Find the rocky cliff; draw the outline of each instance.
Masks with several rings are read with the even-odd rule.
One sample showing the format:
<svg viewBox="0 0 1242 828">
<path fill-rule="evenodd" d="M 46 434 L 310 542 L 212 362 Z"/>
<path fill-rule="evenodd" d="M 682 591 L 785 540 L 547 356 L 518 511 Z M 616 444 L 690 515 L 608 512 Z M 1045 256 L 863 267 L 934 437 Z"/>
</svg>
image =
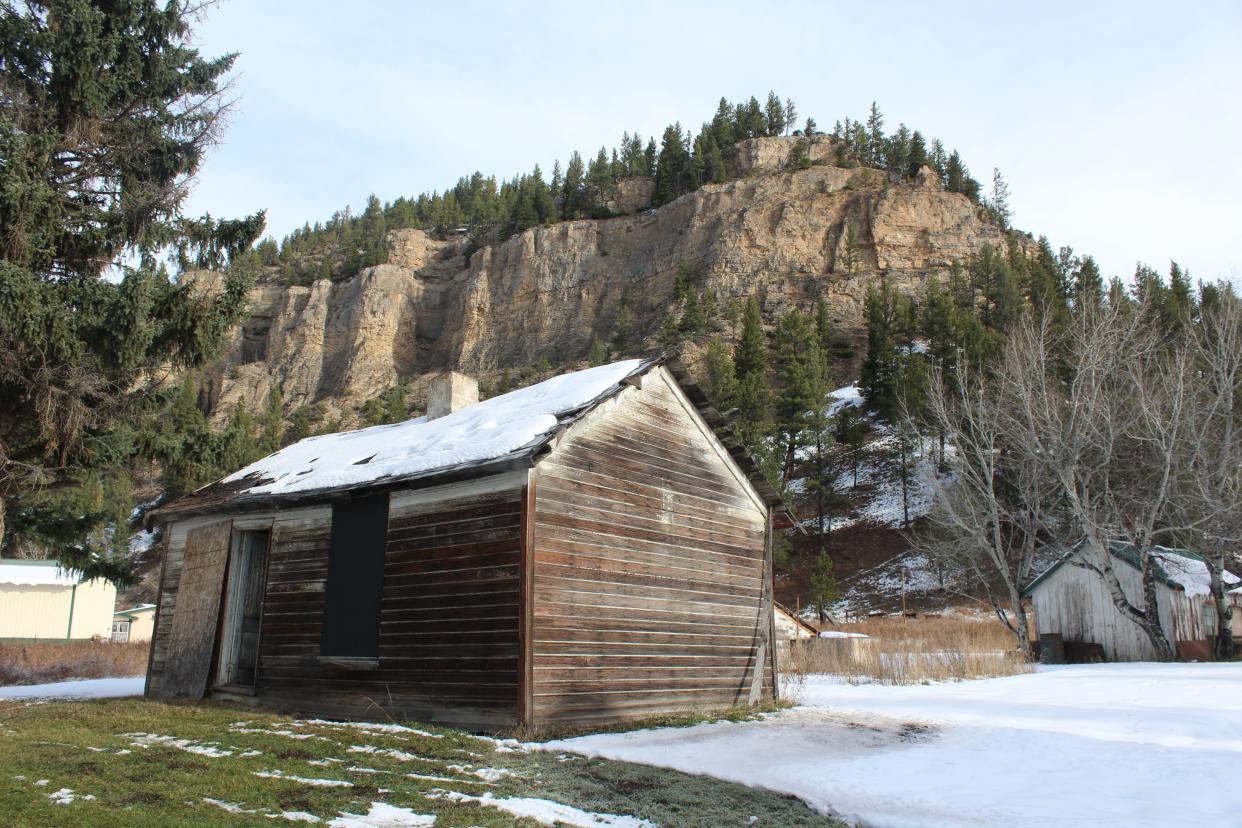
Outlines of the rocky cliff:
<svg viewBox="0 0 1242 828">
<path fill-rule="evenodd" d="M 530 230 L 470 253 L 466 239 L 437 241 L 414 229 L 390 233 L 388 262 L 340 282 L 319 281 L 308 287 L 258 286 L 252 292 L 250 317 L 241 327 L 229 352 L 205 377 L 217 417 L 226 416 L 241 398 L 256 406 L 278 384 L 289 408 L 312 403 L 349 420 L 358 404 L 394 384 L 447 368 L 476 373 L 527 366 L 544 359 L 559 364 L 584 359 L 594 339 L 610 343 L 623 297 L 638 318 L 642 334 L 654 334 L 672 301 L 676 269 L 684 260 L 702 290 L 714 290 L 722 307 L 729 296 L 757 295 L 768 318 L 792 306 L 810 307 L 817 296 L 824 296 L 837 325 L 849 332 L 862 328 L 862 302 L 870 282 L 885 278 L 903 290 L 918 291 L 927 277 L 977 253 L 986 244 L 1002 246 L 1005 238 L 964 195 L 942 192 L 937 177 L 927 169 L 912 183 L 893 183 L 880 171 L 836 166 L 832 144 L 826 137 L 812 142 L 807 155 L 817 165 L 794 171 L 785 170 L 795 139 L 761 138 L 739 144 L 736 164 L 743 177 L 721 184 L 709 184 L 662 207 L 609 219 L 570 221 Z M 628 208 L 650 194 L 640 185 L 627 187 Z"/>
</svg>

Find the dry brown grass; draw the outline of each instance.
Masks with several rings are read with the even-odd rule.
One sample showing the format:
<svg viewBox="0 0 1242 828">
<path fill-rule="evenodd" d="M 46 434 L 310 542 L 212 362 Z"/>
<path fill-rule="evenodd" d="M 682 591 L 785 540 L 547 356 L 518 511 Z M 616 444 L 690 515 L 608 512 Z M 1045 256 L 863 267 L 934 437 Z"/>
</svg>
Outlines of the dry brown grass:
<svg viewBox="0 0 1242 828">
<path fill-rule="evenodd" d="M 869 619 L 832 628 L 842 632 L 863 633 L 867 639 L 849 638 L 817 639 L 796 643 L 782 666 L 786 683 L 796 689 L 802 686 L 808 674 L 828 674 L 842 677 L 849 681 L 901 685 L 1013 675 L 1028 672 L 1032 669 L 1016 649 L 1014 638 L 998 621 L 935 617 L 920 618 L 886 617 Z"/>
<path fill-rule="evenodd" d="M 146 671 L 149 642 L 114 643 L 110 642 L 74 641 L 68 642 L 0 643 L 0 685 L 37 684 L 75 679 L 141 675 Z"/>
</svg>

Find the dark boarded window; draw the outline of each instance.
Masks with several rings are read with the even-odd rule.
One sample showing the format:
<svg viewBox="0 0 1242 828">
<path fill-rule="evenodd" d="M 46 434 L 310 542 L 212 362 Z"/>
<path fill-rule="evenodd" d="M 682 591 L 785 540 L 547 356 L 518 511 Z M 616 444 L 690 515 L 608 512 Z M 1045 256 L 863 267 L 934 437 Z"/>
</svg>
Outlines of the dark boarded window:
<svg viewBox="0 0 1242 828">
<path fill-rule="evenodd" d="M 363 498 L 334 505 L 330 540 L 321 655 L 331 657 L 376 658 L 378 654 L 380 611 L 388 516 L 388 495 Z"/>
</svg>

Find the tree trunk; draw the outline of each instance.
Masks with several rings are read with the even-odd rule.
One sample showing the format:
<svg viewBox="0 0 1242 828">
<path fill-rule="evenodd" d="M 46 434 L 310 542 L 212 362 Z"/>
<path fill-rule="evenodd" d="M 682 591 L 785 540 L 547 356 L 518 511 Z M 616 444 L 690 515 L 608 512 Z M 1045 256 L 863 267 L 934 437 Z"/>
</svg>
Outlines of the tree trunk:
<svg viewBox="0 0 1242 828">
<path fill-rule="evenodd" d="M 823 437 L 821 432 L 817 430 L 816 437 L 816 465 L 817 483 L 816 487 L 817 501 L 817 526 L 821 549 L 824 545 L 825 535 L 824 521 L 825 515 L 824 490 L 823 447 Z"/>
<path fill-rule="evenodd" d="M 1232 609 L 1226 597 L 1224 584 L 1221 575 L 1223 568 L 1223 556 L 1211 555 L 1205 556 L 1210 576 L 1210 592 L 1216 616 L 1216 632 L 1213 639 L 1212 656 L 1215 660 L 1227 661 L 1232 659 L 1236 649 L 1232 635 Z"/>
<path fill-rule="evenodd" d="M 1139 626 L 1148 637 L 1160 660 L 1173 661 L 1176 655 L 1160 624 L 1157 604 L 1154 574 L 1150 566 L 1150 556 L 1146 553 L 1140 553 L 1140 560 L 1144 563 L 1143 570 L 1144 609 L 1140 610 L 1131 604 L 1122 587 L 1112 565 L 1111 554 L 1097 542 L 1092 542 L 1091 546 L 1102 563 L 1099 572 L 1112 601 L 1119 613 Z"/>
<path fill-rule="evenodd" d="M 1150 550 L 1142 556 L 1143 574 L 1144 608 L 1140 625 L 1149 637 L 1161 660 L 1175 660 L 1176 653 L 1160 624 L 1157 587 L 1154 570 L 1152 566 Z"/>
</svg>

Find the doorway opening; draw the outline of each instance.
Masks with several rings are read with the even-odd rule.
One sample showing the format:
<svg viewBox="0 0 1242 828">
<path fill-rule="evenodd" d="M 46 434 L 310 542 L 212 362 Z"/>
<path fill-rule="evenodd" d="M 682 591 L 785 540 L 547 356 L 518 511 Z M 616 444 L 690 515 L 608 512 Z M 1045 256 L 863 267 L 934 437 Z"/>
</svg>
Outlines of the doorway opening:
<svg viewBox="0 0 1242 828">
<path fill-rule="evenodd" d="M 259 638 L 270 536 L 270 530 L 241 530 L 233 533 L 227 571 L 216 685 L 224 688 L 253 689 L 256 681 Z"/>
</svg>

